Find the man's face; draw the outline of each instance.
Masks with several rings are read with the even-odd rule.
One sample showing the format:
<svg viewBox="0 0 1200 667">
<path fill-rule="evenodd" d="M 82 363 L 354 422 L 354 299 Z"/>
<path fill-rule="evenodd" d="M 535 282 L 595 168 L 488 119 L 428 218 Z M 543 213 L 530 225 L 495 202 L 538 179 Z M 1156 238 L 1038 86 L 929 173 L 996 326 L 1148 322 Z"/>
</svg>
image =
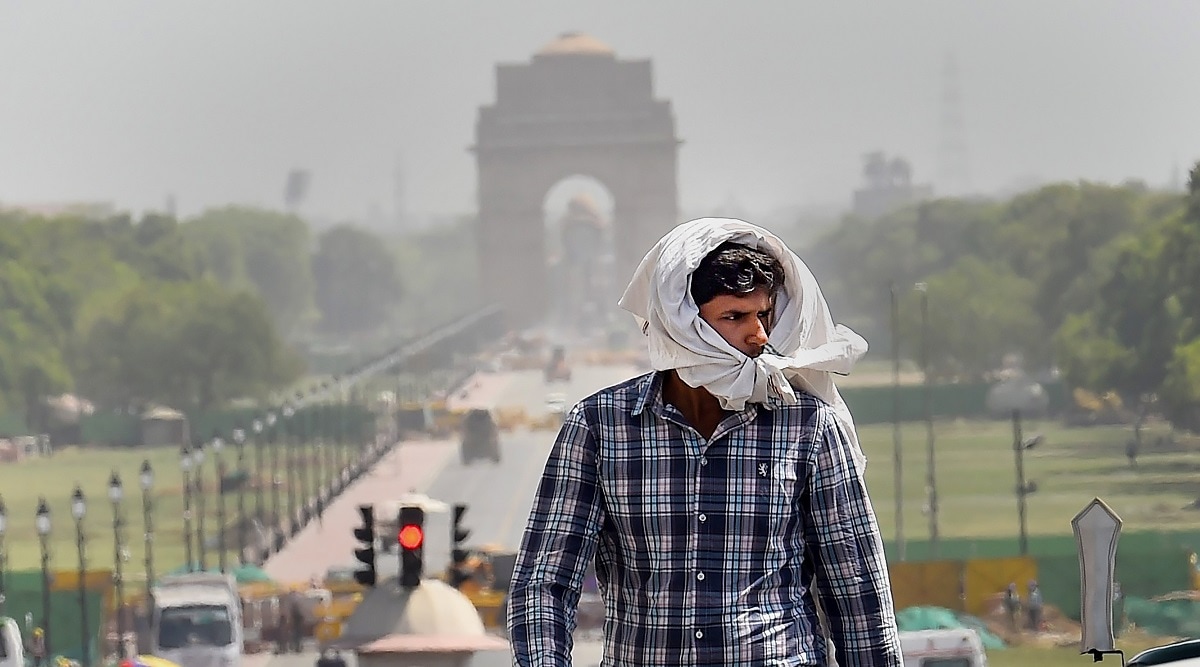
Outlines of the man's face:
<svg viewBox="0 0 1200 667">
<path fill-rule="evenodd" d="M 773 324 L 774 308 L 770 293 L 764 288 L 759 288 L 746 295 L 719 295 L 699 307 L 700 317 L 720 334 L 725 341 L 749 357 L 756 357 L 761 353 L 768 340 L 768 334 Z"/>
</svg>

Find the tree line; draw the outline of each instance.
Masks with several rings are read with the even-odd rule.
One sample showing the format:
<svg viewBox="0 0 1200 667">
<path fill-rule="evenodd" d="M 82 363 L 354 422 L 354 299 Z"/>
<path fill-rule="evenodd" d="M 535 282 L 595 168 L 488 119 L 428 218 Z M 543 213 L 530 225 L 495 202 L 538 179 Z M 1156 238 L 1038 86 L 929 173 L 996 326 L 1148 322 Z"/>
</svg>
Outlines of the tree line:
<svg viewBox="0 0 1200 667">
<path fill-rule="evenodd" d="M 901 346 L 907 359 L 918 359 L 921 334 L 918 282 L 928 297 L 928 373 L 942 380 L 983 379 L 1001 367 L 1007 355 L 1019 355 L 1027 369 L 1059 369 L 1067 385 L 1101 393 L 1113 392 L 1141 412 L 1158 411 L 1180 428 L 1200 429 L 1200 166 L 1196 164 L 1184 194 L 1156 191 L 1136 182 L 1108 185 L 1084 182 L 1054 184 L 1004 200 L 939 199 L 911 206 L 871 221 L 848 216 L 804 253 L 839 318 L 862 332 L 874 344 L 876 358 L 887 356 L 891 314 L 889 284 L 899 292 Z"/>
<path fill-rule="evenodd" d="M 260 209 L 228 207 L 208 211 L 186 222 L 154 213 L 137 220 L 125 214 L 99 219 L 67 215 L 48 217 L 0 211 L 0 412 L 22 411 L 31 428 L 44 428 L 48 412 L 43 398 L 71 390 L 107 409 L 139 409 L 149 404 L 164 404 L 183 409 L 210 409 L 240 398 L 263 398 L 299 379 L 306 368 L 296 342 L 324 338 L 340 339 L 386 329 L 395 319 L 404 294 L 396 246 L 375 234 L 351 225 L 337 225 L 314 237 L 308 225 L 296 216 Z"/>
</svg>

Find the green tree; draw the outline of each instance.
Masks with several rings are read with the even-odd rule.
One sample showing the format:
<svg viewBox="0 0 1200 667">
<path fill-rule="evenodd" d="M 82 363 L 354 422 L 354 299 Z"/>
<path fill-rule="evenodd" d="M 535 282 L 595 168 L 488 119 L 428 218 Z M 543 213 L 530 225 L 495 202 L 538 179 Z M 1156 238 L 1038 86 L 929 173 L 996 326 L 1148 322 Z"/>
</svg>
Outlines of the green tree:
<svg viewBox="0 0 1200 667">
<path fill-rule="evenodd" d="M 339 225 L 323 233 L 318 239 L 318 246 L 312 260 L 312 271 L 314 279 L 316 303 L 321 316 L 321 328 L 328 332 L 346 334 L 370 331 L 387 322 L 403 294 L 395 256 L 389 252 L 383 240 L 366 230 L 349 225 Z"/>
<path fill-rule="evenodd" d="M 929 372 L 933 377 L 945 379 L 978 379 L 1000 367 L 1005 354 L 1035 355 L 1040 341 L 1044 336 L 1042 326 L 1032 306 L 1036 289 L 1032 282 L 1015 274 L 1004 265 L 967 256 L 949 268 L 930 277 L 925 286 L 928 302 L 928 321 L 925 335 L 929 353 Z M 913 290 L 905 294 L 901 302 L 902 345 L 910 358 L 919 359 L 922 342 L 920 292 Z"/>
<path fill-rule="evenodd" d="M 18 260 L 11 245 L 6 252 L 0 245 L 0 409 L 16 409 L 24 413 L 28 426 L 41 431 L 46 427 L 41 400 L 46 395 L 69 388 L 71 380 L 64 354 L 65 333 L 60 322 L 46 296 L 55 292 L 45 275 L 32 271 Z"/>
<path fill-rule="evenodd" d="M 1200 340 L 1200 269 L 1195 258 L 1200 256 L 1200 165 L 1193 171 L 1186 209 L 1180 209 L 1170 218 L 1144 230 L 1136 238 L 1121 243 L 1110 278 L 1102 283 L 1088 310 L 1068 317 L 1057 335 L 1060 362 L 1068 383 L 1096 391 L 1116 390 L 1127 403 L 1138 406 L 1139 419 L 1134 431 L 1139 434 L 1142 421 L 1156 402 L 1176 425 L 1196 425 L 1198 352 L 1196 340 Z"/>
<path fill-rule="evenodd" d="M 232 292 L 214 283 L 200 282 L 180 284 L 149 283 L 138 286 L 118 299 L 108 315 L 97 319 L 85 337 L 79 379 L 87 394 L 104 405 L 125 407 L 161 403 L 183 408 L 211 408 L 240 397 L 263 398 L 270 392 L 299 378 L 303 365 L 277 336 L 261 298 L 246 292 Z"/>
<path fill-rule="evenodd" d="M 311 243 L 308 226 L 297 216 L 267 210 L 243 207 L 226 207 L 206 211 L 198 217 L 183 224 L 184 233 L 199 250 L 211 275 L 224 284 L 237 289 L 252 289 L 264 299 L 278 331 L 287 337 L 306 325 L 313 313 L 313 280 L 311 270 Z"/>
</svg>

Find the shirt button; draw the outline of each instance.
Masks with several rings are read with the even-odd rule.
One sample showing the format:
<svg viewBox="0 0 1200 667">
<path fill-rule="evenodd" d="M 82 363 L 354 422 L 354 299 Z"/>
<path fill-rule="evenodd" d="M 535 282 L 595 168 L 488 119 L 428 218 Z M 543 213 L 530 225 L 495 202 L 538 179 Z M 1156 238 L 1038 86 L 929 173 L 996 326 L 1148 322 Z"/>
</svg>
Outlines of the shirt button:
<svg viewBox="0 0 1200 667">
<path fill-rule="evenodd" d="M 709 463 L 706 457 L 701 457 L 700 462 L 701 466 L 705 466 Z"/>
<path fill-rule="evenodd" d="M 695 633 L 695 637 L 698 639 L 702 639 L 704 635 L 703 631 L 699 630 L 698 629 Z"/>
<path fill-rule="evenodd" d="M 698 520 L 703 523 L 704 522 L 705 522 L 707 518 L 705 514 L 701 514 L 698 516 Z"/>
<path fill-rule="evenodd" d="M 703 572 L 699 572 L 698 574 L 697 572 L 697 579 L 701 581 L 705 580 L 705 575 Z"/>
</svg>

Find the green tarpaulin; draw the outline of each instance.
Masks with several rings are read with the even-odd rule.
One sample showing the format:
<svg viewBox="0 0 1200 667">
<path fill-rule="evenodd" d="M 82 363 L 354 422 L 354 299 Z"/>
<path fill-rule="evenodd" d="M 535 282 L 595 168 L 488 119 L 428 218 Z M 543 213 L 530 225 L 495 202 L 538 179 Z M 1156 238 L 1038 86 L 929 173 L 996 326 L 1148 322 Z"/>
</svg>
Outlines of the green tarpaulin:
<svg viewBox="0 0 1200 667">
<path fill-rule="evenodd" d="M 1004 642 L 986 628 L 985 624 L 977 618 L 966 614 L 961 614 L 945 608 L 937 607 L 909 607 L 897 613 L 897 623 L 899 631 L 910 631 L 948 629 L 974 629 L 978 634 L 985 649 L 992 650 L 1005 648 Z"/>
</svg>

